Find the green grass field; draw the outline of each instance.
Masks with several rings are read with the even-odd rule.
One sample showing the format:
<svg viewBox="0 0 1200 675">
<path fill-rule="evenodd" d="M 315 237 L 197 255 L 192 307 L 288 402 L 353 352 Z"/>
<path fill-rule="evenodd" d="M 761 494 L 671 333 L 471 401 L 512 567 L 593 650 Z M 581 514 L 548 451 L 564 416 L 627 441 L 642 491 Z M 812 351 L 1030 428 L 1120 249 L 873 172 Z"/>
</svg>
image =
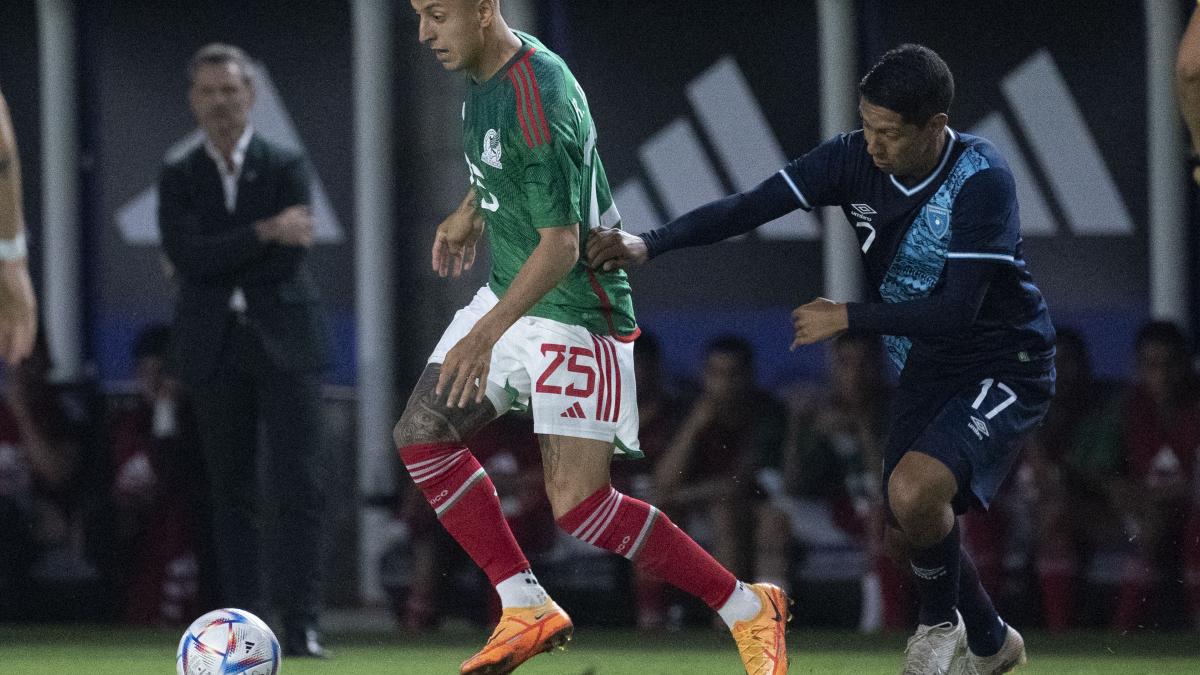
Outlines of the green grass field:
<svg viewBox="0 0 1200 675">
<path fill-rule="evenodd" d="M 0 626 L 0 673 L 7 675 L 131 675 L 140 674 L 169 675 L 172 670 L 177 635 L 173 632 L 68 626 L 16 627 Z M 652 634 L 584 628 L 566 650 L 537 657 L 518 672 L 531 675 L 667 675 L 736 674 L 742 672 L 730 637 L 713 632 L 658 633 Z M 1019 672 L 1026 674 L 1200 674 L 1200 635 L 1189 633 L 1118 635 L 1107 633 L 1079 633 L 1061 637 L 1028 634 L 1031 663 Z M 460 661 L 471 654 L 486 635 L 480 632 L 446 632 L 431 636 L 385 635 L 332 635 L 327 643 L 335 658 L 328 661 L 284 660 L 282 672 L 287 675 L 454 674 Z M 792 655 L 791 673 L 861 675 L 898 673 L 905 636 L 872 636 L 794 629 L 789 634 L 789 651 Z"/>
</svg>

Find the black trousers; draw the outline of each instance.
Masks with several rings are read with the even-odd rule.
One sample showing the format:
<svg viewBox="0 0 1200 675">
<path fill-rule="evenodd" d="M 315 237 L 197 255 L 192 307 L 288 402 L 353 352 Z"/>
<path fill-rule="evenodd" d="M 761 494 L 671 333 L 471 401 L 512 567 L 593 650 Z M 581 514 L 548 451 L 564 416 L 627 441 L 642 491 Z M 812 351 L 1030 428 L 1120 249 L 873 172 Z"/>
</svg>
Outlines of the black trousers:
<svg viewBox="0 0 1200 675">
<path fill-rule="evenodd" d="M 322 481 L 324 458 L 321 448 L 320 382 L 317 372 L 291 372 L 274 367 L 251 328 L 233 317 L 221 364 L 214 376 L 193 386 L 199 431 L 213 497 L 212 504 L 215 546 L 220 572 L 222 602 L 227 606 L 244 608 L 266 618 L 269 608 L 278 611 L 286 627 L 314 624 L 319 615 L 322 527 L 325 493 Z"/>
</svg>

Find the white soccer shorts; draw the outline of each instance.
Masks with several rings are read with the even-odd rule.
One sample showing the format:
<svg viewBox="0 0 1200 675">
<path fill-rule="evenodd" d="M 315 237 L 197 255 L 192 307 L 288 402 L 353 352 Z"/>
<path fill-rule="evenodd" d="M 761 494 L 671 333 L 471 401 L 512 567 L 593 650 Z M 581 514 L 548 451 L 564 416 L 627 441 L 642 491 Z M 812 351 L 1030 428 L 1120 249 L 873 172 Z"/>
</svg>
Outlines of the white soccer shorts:
<svg viewBox="0 0 1200 675">
<path fill-rule="evenodd" d="M 535 433 L 609 441 L 614 443 L 614 451 L 632 457 L 642 457 L 637 435 L 639 427 L 632 341 L 624 342 L 609 336 L 594 334 L 582 327 L 544 318 L 527 316 L 521 318 L 504 333 L 493 348 L 485 394 L 500 414 L 513 410 L 532 409 Z M 427 362 L 442 364 L 447 353 L 499 300 L 489 287 L 483 286 L 467 306 L 457 311 Z"/>
</svg>

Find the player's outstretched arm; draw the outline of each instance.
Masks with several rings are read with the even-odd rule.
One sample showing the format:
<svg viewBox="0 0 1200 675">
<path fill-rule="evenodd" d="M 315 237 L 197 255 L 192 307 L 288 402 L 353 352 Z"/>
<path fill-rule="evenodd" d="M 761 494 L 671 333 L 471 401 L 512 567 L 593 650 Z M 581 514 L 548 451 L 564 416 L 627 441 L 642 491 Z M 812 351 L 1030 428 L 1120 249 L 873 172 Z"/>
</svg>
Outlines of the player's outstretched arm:
<svg viewBox="0 0 1200 675">
<path fill-rule="evenodd" d="M 463 407 L 473 398 L 477 403 L 483 400 L 490 363 L 492 347 L 509 327 L 527 312 L 567 274 L 579 259 L 579 224 L 538 229 L 540 241 L 529 257 L 522 265 L 504 295 L 447 354 L 442 366 L 435 392 L 439 396 L 449 387 L 446 405 Z"/>
<path fill-rule="evenodd" d="M 476 254 L 476 245 L 484 230 L 484 220 L 475 207 L 475 198 L 473 188 L 467 194 L 457 209 L 438 225 L 432 249 L 432 268 L 441 277 L 459 277 L 463 271 L 472 269 Z"/>
<path fill-rule="evenodd" d="M 4 97 L 0 93 L 0 357 L 10 364 L 17 363 L 27 357 L 32 350 L 37 328 L 36 300 L 28 270 L 21 191 L 21 180 L 17 148 L 8 108 Z"/>
<path fill-rule="evenodd" d="M 638 236 L 619 231 L 593 230 L 587 247 L 588 262 L 593 269 L 608 271 L 613 269 L 634 267 L 667 251 L 682 248 L 710 244 L 743 234 L 801 207 L 781 176 L 777 174 L 747 192 L 740 192 L 704 205 L 682 215 L 661 227 Z"/>
</svg>

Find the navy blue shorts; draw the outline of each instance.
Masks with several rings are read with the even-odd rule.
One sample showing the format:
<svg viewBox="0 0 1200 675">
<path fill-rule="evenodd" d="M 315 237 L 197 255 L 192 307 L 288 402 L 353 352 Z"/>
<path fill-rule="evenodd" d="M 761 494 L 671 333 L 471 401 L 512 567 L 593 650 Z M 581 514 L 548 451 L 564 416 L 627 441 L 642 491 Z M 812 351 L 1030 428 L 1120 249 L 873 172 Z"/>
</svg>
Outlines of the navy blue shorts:
<svg viewBox="0 0 1200 675">
<path fill-rule="evenodd" d="M 892 420 L 884 455 L 884 492 L 892 471 L 906 452 L 917 451 L 932 456 L 947 466 L 956 478 L 958 489 L 953 504 L 956 513 L 963 513 L 974 503 L 986 509 L 1011 469 L 1021 448 L 1046 415 L 1054 390 L 1055 371 L 1052 367 L 1039 375 L 999 374 L 972 382 L 916 385 L 901 383 L 893 403 Z"/>
</svg>

